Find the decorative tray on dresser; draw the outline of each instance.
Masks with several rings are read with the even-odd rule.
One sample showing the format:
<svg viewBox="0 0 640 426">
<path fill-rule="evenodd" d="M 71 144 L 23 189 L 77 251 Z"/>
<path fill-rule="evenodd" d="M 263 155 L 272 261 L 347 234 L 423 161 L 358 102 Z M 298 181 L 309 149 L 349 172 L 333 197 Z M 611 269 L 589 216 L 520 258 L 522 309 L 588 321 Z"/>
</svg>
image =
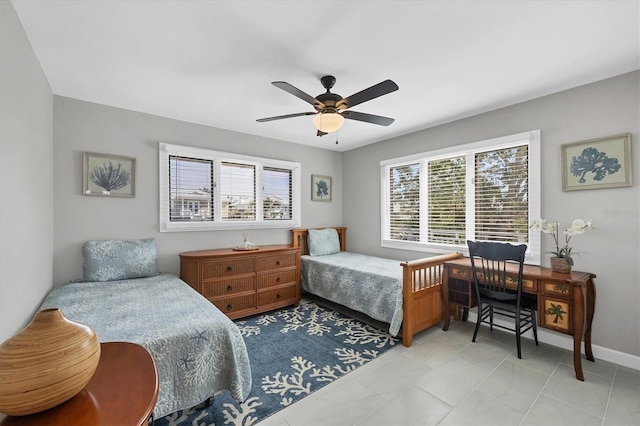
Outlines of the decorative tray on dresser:
<svg viewBox="0 0 640 426">
<path fill-rule="evenodd" d="M 265 245 L 253 250 L 235 250 L 231 248 L 185 252 L 180 254 L 180 278 L 213 303 L 232 320 L 299 303 L 301 297 L 300 282 L 300 248 L 289 245 Z"/>
</svg>

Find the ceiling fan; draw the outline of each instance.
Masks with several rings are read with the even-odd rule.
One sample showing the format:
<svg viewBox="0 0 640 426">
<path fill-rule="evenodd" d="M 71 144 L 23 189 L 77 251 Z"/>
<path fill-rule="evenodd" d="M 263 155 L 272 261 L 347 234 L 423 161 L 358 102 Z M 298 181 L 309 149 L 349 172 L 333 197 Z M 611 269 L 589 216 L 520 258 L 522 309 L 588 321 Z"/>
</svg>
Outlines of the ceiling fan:
<svg viewBox="0 0 640 426">
<path fill-rule="evenodd" d="M 320 81 L 326 91 L 315 98 L 286 82 L 282 81 L 271 82 L 273 85 L 295 96 L 312 105 L 316 111 L 312 112 L 303 112 L 259 119 L 258 122 L 265 122 L 293 117 L 314 115 L 313 122 L 317 130 L 317 136 L 322 136 L 340 129 L 345 119 L 355 120 L 385 126 L 389 125 L 394 122 L 393 118 L 358 112 L 350 110 L 350 108 L 367 101 L 392 92 L 398 90 L 397 84 L 390 80 L 384 81 L 345 98 L 337 94 L 329 92 L 337 80 L 334 76 L 328 75 L 322 77 Z"/>
</svg>

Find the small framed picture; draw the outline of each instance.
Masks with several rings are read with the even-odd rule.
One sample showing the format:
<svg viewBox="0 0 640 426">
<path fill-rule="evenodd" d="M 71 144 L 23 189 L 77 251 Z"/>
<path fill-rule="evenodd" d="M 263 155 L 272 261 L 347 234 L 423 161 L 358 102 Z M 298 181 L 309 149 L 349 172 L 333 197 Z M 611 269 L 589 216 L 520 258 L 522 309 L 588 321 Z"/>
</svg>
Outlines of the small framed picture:
<svg viewBox="0 0 640 426">
<path fill-rule="evenodd" d="M 564 191 L 632 186 L 632 180 L 631 133 L 617 135 L 561 145 L 562 155 L 562 187 Z"/>
<path fill-rule="evenodd" d="M 94 196 L 127 197 L 135 197 L 135 158 L 123 156 L 88 152 L 83 152 L 83 194 Z"/>
<path fill-rule="evenodd" d="M 311 201 L 331 201 L 332 195 L 332 178 L 328 176 L 316 175 L 311 175 Z"/>
</svg>

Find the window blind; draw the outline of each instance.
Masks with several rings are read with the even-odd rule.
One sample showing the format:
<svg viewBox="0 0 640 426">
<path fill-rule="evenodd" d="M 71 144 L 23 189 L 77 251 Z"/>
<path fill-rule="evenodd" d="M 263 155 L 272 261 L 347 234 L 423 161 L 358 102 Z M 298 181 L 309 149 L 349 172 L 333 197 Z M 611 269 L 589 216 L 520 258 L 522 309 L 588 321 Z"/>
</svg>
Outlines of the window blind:
<svg viewBox="0 0 640 426">
<path fill-rule="evenodd" d="M 222 207 L 222 220 L 255 220 L 256 216 L 256 168 L 254 165 L 226 162 L 222 162 L 220 172 L 220 187 Z"/>
<path fill-rule="evenodd" d="M 450 158 L 428 161 L 428 200 L 427 241 L 431 243 L 446 244 L 466 244 L 466 189 L 465 185 L 466 177 L 466 160 L 464 155 Z"/>
<path fill-rule="evenodd" d="M 517 242 L 527 243 L 528 239 L 529 208 L 528 145 L 522 145 L 503 149 L 475 153 L 475 237 L 479 240 Z"/>
<path fill-rule="evenodd" d="M 292 171 L 289 169 L 284 169 L 265 167 L 262 174 L 263 180 L 263 216 L 264 220 L 287 220 L 291 219 L 291 212 L 293 201 L 292 196 L 293 192 L 292 183 Z"/>
<path fill-rule="evenodd" d="M 418 241 L 420 236 L 420 166 L 418 162 L 414 164 L 404 165 L 389 168 L 389 192 L 388 196 L 389 202 L 389 238 L 395 240 Z"/>
<path fill-rule="evenodd" d="M 169 156 L 169 222 L 194 221 L 212 221 L 214 208 L 213 187 L 213 161 L 177 156 Z"/>
</svg>

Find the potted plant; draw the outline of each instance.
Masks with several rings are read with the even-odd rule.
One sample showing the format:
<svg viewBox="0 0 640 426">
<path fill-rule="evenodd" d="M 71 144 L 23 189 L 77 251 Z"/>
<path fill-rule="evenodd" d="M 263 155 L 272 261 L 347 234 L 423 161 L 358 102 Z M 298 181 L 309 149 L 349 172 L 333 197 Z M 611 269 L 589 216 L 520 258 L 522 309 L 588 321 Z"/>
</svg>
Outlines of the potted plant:
<svg viewBox="0 0 640 426">
<path fill-rule="evenodd" d="M 574 264 L 573 255 L 578 253 L 573 251 L 570 242 L 573 236 L 584 233 L 588 228 L 595 232 L 597 231 L 590 220 L 586 222 L 581 219 L 574 219 L 571 226 L 563 231 L 564 237 L 564 245 L 561 245 L 559 233 L 559 221 L 549 222 L 545 219 L 542 218 L 531 221 L 530 229 L 539 230 L 554 237 L 555 249 L 547 253 L 552 253 L 551 262 L 551 268 L 553 271 L 566 273 L 570 272 Z"/>
</svg>

